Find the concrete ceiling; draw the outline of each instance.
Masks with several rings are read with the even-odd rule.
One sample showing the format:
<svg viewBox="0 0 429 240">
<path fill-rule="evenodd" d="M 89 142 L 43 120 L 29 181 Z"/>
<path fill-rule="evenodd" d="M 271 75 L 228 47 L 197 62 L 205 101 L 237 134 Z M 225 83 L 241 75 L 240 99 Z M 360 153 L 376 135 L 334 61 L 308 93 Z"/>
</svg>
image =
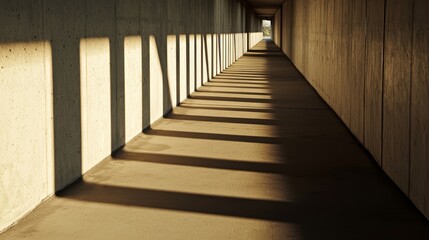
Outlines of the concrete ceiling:
<svg viewBox="0 0 429 240">
<path fill-rule="evenodd" d="M 248 4 L 254 9 L 257 14 L 263 17 L 272 17 L 281 6 L 284 1 L 285 0 L 247 0 Z"/>
</svg>

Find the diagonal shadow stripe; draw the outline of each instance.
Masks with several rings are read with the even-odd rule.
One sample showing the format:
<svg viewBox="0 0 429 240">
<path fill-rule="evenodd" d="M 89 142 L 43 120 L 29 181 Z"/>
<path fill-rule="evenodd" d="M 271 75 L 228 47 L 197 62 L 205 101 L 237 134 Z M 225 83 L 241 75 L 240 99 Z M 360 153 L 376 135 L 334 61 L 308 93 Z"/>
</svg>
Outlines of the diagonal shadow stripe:
<svg viewBox="0 0 429 240">
<path fill-rule="evenodd" d="M 229 111 L 246 112 L 268 113 L 273 113 L 277 110 L 273 109 L 268 109 L 258 108 L 260 109 L 252 108 L 243 108 L 229 107 L 221 106 L 219 107 L 215 105 L 197 104 L 196 105 L 198 106 L 194 106 L 188 103 L 185 103 L 180 105 L 180 108 L 202 109 L 211 110 Z"/>
<path fill-rule="evenodd" d="M 266 99 L 248 98 L 229 97 L 215 96 L 203 96 L 193 95 L 188 98 L 190 99 L 196 99 L 211 100 L 222 101 L 241 102 L 247 102 L 266 103 L 273 103 L 275 102 L 271 99 Z"/>
<path fill-rule="evenodd" d="M 238 84 L 246 86 L 264 87 L 269 87 L 272 86 L 267 83 L 262 83 L 252 82 L 244 79 L 242 80 L 232 80 L 228 79 L 218 78 L 219 79 L 212 80 L 208 83 L 223 83 L 234 84 Z M 203 85 L 205 86 L 212 85 L 207 83 Z"/>
<path fill-rule="evenodd" d="M 197 92 L 207 93 L 211 93 L 228 94 L 234 94 L 247 95 L 251 95 L 268 96 L 272 96 L 272 94 L 267 93 L 249 92 L 244 92 L 226 91 L 221 91 L 207 90 L 203 90 L 200 88 Z"/>
<path fill-rule="evenodd" d="M 267 125 L 272 126 L 277 125 L 281 123 L 279 120 L 269 119 L 256 119 L 244 118 L 222 117 L 214 117 L 202 116 L 186 115 L 173 113 L 171 112 L 164 117 L 170 119 L 184 120 L 199 121 L 218 122 L 235 123 L 248 124 Z"/>
<path fill-rule="evenodd" d="M 242 86 L 248 83 L 235 83 L 224 81 L 212 81 L 207 83 L 203 86 L 216 87 L 226 87 L 235 88 L 260 89 L 267 89 L 271 90 L 272 88 L 273 87 L 263 86 L 264 87 L 257 86 L 253 86 L 256 84 L 247 84 L 250 86 Z"/>
<path fill-rule="evenodd" d="M 275 144 L 281 144 L 281 138 L 275 137 L 251 136 L 236 135 L 220 134 L 206 133 L 190 132 L 176 131 L 166 130 L 154 129 L 150 128 L 145 129 L 145 134 L 152 135 L 185 138 L 201 139 L 210 140 L 228 141 L 245 142 L 260 143 Z"/>
<path fill-rule="evenodd" d="M 135 152 L 124 150 L 119 150 L 113 157 L 114 160 L 125 161 L 135 161 L 153 163 L 198 167 L 218 169 L 234 170 L 264 173 L 279 174 L 286 175 L 288 169 L 286 164 L 280 163 L 268 162 L 246 161 L 240 160 L 220 159 L 203 157 L 185 156 L 164 154 L 141 152 Z"/>
<path fill-rule="evenodd" d="M 200 194 L 138 188 L 113 186 L 96 184 L 83 181 L 79 181 L 73 185 L 73 188 L 57 193 L 58 197 L 66 198 L 81 201 L 93 202 L 150 208 L 191 212 L 256 219 L 287 222 L 292 222 L 295 220 L 289 215 L 296 211 L 293 203 L 274 200 L 267 200 L 222 196 Z"/>
</svg>

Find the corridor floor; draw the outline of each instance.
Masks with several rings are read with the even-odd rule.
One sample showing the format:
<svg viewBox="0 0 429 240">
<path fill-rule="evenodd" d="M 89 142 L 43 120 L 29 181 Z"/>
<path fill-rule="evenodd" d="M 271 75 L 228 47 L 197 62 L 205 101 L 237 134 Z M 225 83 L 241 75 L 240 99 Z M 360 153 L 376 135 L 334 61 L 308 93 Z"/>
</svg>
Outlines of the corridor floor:
<svg viewBox="0 0 429 240">
<path fill-rule="evenodd" d="M 138 136 L 113 156 L 86 174 L 83 179 L 45 202 L 16 225 L 1 235 L 0 239 L 302 239 L 429 239 L 429 223 L 379 168 L 353 137 L 335 114 L 319 96 L 275 45 L 269 41 L 263 41 L 223 72 L 202 87 L 166 117 Z"/>
</svg>

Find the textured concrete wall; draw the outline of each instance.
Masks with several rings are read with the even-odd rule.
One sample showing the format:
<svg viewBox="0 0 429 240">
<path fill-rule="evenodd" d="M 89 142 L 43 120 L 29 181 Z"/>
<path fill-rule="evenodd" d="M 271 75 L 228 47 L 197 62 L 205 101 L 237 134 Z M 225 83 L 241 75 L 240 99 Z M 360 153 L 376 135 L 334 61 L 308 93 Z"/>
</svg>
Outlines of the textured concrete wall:
<svg viewBox="0 0 429 240">
<path fill-rule="evenodd" d="M 195 34 L 189 34 L 189 49 L 188 62 L 189 60 L 188 71 L 189 74 L 188 79 L 188 84 L 189 86 L 188 91 L 188 95 L 186 96 L 189 96 L 189 94 L 195 91 Z"/>
<path fill-rule="evenodd" d="M 183 101 L 187 98 L 188 94 L 188 85 L 187 81 L 188 77 L 188 71 L 187 66 L 190 65 L 186 63 L 188 63 L 187 51 L 188 47 L 187 36 L 186 34 L 180 34 L 179 41 L 179 87 L 180 91 L 179 96 L 179 102 Z M 185 64 L 180 64 L 183 63 Z"/>
<path fill-rule="evenodd" d="M 2 22 L 0 30 L 0 149 L 0 230 L 6 227 L 41 201 L 53 191 L 53 137 L 52 60 L 51 56 L 52 48 L 51 44 L 43 38 L 43 6 L 40 1 L 34 1 L 34 5 L 29 6 L 27 1 L 1 1 L 0 14 L 0 22 Z"/>
<path fill-rule="evenodd" d="M 275 14 L 273 19 L 272 22 L 272 38 L 274 42 L 277 46 L 281 47 L 282 31 L 282 11 L 280 8 Z"/>
<path fill-rule="evenodd" d="M 414 0 L 413 29 L 413 37 L 411 59 L 412 63 L 411 72 L 411 81 L 410 90 L 411 94 L 410 103 L 410 171 L 410 181 L 409 192 L 411 200 L 415 203 L 417 207 L 423 211 L 429 217 L 429 115 L 428 111 L 429 101 L 429 12 L 429 3 L 424 0 Z"/>
<path fill-rule="evenodd" d="M 200 34 L 196 34 L 195 43 L 196 41 L 196 48 L 195 52 L 196 56 L 195 60 L 196 62 L 195 69 L 196 67 L 196 80 L 195 78 L 196 84 L 196 89 L 200 88 L 202 84 L 203 71 L 202 73 L 203 68 L 202 48 L 203 48 L 202 41 L 202 35 Z"/>
<path fill-rule="evenodd" d="M 427 107 L 429 96 L 428 73 L 429 59 L 429 2 L 422 0 L 352 0 L 346 1 L 324 0 L 287 0 L 282 7 L 283 11 L 282 29 L 283 29 L 282 49 L 320 94 L 332 107 L 358 139 L 370 152 L 383 169 L 424 214 L 429 218 L 429 112 Z"/>
<path fill-rule="evenodd" d="M 0 100 L 2 104 L 0 111 L 0 213 L 0 232 L 36 206 L 44 199 L 71 183 L 172 109 L 204 83 L 231 64 L 245 52 L 239 49 L 246 49 L 261 39 L 259 19 L 243 0 L 80 0 L 73 1 L 58 0 L 8 0 L 0 2 L 0 91 Z"/>
<path fill-rule="evenodd" d="M 291 36 L 292 38 L 291 29 L 292 31 L 291 23 L 292 25 L 293 13 L 293 1 L 284 1 L 286 2 L 282 5 L 281 12 L 281 19 L 282 17 L 281 26 L 281 47 L 285 54 L 290 55 L 292 47 Z"/>
<path fill-rule="evenodd" d="M 249 49 L 256 45 L 257 43 L 261 41 L 263 37 L 263 33 L 261 32 L 256 32 L 252 33 L 249 33 L 248 35 Z"/>
</svg>

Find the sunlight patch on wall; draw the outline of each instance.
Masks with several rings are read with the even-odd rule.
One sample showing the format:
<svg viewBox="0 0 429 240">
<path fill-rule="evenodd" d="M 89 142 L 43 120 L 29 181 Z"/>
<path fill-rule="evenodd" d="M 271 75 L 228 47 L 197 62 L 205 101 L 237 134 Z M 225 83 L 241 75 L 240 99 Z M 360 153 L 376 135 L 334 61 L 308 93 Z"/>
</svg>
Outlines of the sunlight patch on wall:
<svg viewBox="0 0 429 240">
<path fill-rule="evenodd" d="M 217 41 L 218 36 L 217 34 L 213 34 L 212 39 L 212 45 L 213 43 L 212 50 L 213 48 L 212 57 L 212 62 L 213 60 L 212 69 L 212 77 L 215 77 L 218 73 L 218 39 Z"/>
<path fill-rule="evenodd" d="M 201 40 L 202 48 L 202 73 L 201 84 L 203 84 L 208 81 L 208 71 L 207 66 L 208 62 L 207 55 L 208 55 L 207 40 L 205 33 L 203 36 L 202 34 L 202 42 Z"/>
<path fill-rule="evenodd" d="M 111 99 L 110 90 L 111 86 L 110 45 L 108 38 L 88 38 L 80 40 L 80 60 L 81 82 L 81 105 L 82 139 L 82 173 L 84 173 L 93 167 L 106 157 L 110 155 L 111 151 Z"/>
<path fill-rule="evenodd" d="M 177 106 L 177 57 L 176 36 L 174 35 L 168 35 L 167 38 L 167 73 L 170 97 L 171 101 L 170 103 L 171 107 L 173 107 Z"/>
<path fill-rule="evenodd" d="M 128 142 L 139 133 L 142 131 L 142 100 L 142 41 L 141 36 L 126 36 L 124 39 L 124 87 L 125 109 L 125 141 Z"/>
<path fill-rule="evenodd" d="M 206 53 L 207 59 L 207 66 L 203 66 L 206 68 L 207 68 L 207 76 L 205 80 L 205 82 L 209 81 L 212 77 L 212 44 L 212 34 L 207 34 L 206 37 L 206 43 L 207 55 Z"/>
<path fill-rule="evenodd" d="M 163 116 L 163 74 L 157 45 L 155 36 L 150 35 L 149 40 L 149 65 L 150 71 L 149 75 L 150 81 L 150 123 L 154 122 Z"/>
<path fill-rule="evenodd" d="M 187 48 L 186 35 L 183 34 L 179 36 L 179 65 L 180 71 L 179 69 L 180 79 L 180 87 L 179 85 L 180 91 L 180 95 L 179 99 L 182 103 L 187 97 L 187 52 L 186 54 Z"/>
<path fill-rule="evenodd" d="M 195 35 L 191 34 L 189 36 L 189 93 L 190 93 L 194 92 L 195 88 Z"/>
<path fill-rule="evenodd" d="M 21 42 L 0 44 L 0 101 L 2 105 L 0 111 L 0 164 L 0 230 L 4 229 L 37 205 L 48 195 L 53 192 L 53 122 L 52 115 L 53 111 L 52 90 L 52 59 L 50 42 L 38 41 L 34 42 Z"/>
<path fill-rule="evenodd" d="M 197 34 L 196 37 L 196 60 L 195 58 L 196 64 L 196 88 L 197 90 L 200 86 L 201 88 L 202 74 L 202 36 L 201 34 Z"/>
<path fill-rule="evenodd" d="M 248 39 L 248 35 L 247 33 L 243 33 L 243 54 L 247 52 L 248 51 L 247 46 Z"/>
</svg>

